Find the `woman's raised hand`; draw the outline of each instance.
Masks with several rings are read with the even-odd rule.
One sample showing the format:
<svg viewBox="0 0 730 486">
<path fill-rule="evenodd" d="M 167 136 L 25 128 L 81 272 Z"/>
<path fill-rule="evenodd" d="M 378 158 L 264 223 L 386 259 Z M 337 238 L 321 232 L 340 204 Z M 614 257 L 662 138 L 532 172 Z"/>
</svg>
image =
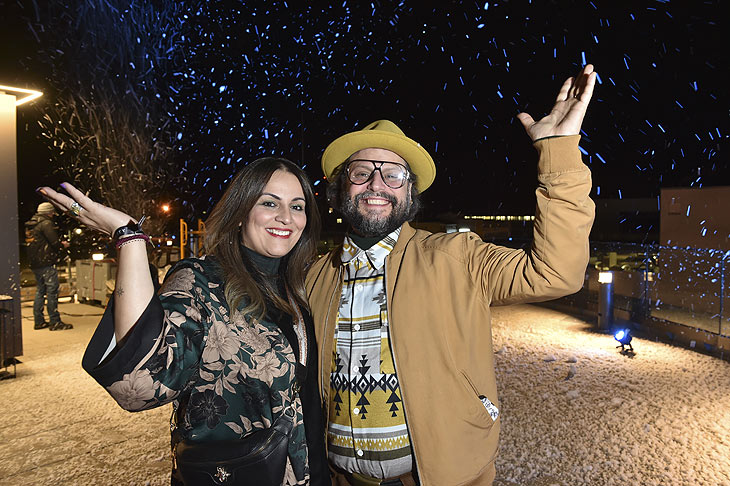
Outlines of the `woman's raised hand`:
<svg viewBox="0 0 730 486">
<path fill-rule="evenodd" d="M 122 212 L 95 202 L 69 183 L 65 182 L 60 185 L 69 195 L 58 192 L 48 187 L 41 187 L 36 190 L 57 208 L 61 211 L 69 214 L 88 227 L 102 232 L 111 236 L 117 228 L 127 225 L 131 221 L 137 222 L 128 215 Z"/>
</svg>

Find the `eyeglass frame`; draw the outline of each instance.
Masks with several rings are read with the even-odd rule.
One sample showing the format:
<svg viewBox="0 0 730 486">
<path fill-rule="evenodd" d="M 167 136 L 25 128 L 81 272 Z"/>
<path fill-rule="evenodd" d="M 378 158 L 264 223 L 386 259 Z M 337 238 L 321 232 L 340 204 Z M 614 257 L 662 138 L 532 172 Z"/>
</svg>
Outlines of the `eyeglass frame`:
<svg viewBox="0 0 730 486">
<path fill-rule="evenodd" d="M 400 189 L 408 182 L 413 180 L 411 171 L 407 166 L 398 162 L 358 158 L 347 161 L 345 168 L 346 176 L 349 182 L 354 185 L 363 185 L 372 180 L 376 171 L 380 174 L 381 179 L 386 186 L 392 189 Z M 403 168 L 405 172 L 405 176 L 401 183 L 401 185 L 397 187 L 392 187 L 386 180 L 381 170 L 382 167 L 385 163 L 397 165 Z M 373 169 L 369 177 L 365 181 L 358 183 L 351 180 L 349 170 L 352 163 L 355 162 L 369 162 L 373 163 Z M 380 166 L 374 165 L 379 163 Z"/>
</svg>

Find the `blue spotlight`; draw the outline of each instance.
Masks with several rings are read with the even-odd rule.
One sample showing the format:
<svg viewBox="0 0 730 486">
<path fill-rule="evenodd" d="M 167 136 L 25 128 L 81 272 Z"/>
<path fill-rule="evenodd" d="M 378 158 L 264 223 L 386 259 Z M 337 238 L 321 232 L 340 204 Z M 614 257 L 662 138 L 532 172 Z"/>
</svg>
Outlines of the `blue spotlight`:
<svg viewBox="0 0 730 486">
<path fill-rule="evenodd" d="M 622 329 L 617 331 L 614 335 L 614 339 L 620 343 L 620 346 L 617 346 L 617 348 L 620 347 L 622 352 L 625 350 L 625 346 L 629 346 L 629 350 L 633 352 L 633 348 L 631 344 L 632 338 L 631 333 L 629 329 Z"/>
</svg>

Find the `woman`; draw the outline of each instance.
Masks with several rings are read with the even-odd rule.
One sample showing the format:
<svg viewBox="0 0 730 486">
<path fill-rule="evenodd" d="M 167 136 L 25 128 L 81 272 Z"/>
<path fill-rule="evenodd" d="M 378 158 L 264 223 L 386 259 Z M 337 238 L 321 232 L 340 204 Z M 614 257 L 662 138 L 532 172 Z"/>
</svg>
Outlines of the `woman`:
<svg viewBox="0 0 730 486">
<path fill-rule="evenodd" d="M 83 358 L 83 367 L 128 411 L 144 410 L 173 402 L 174 410 L 171 422 L 173 454 L 172 484 L 200 484 L 199 469 L 213 466 L 209 484 L 263 484 L 257 475 L 283 474 L 282 484 L 330 484 L 323 440 L 323 429 L 317 380 L 316 346 L 304 290 L 305 268 L 314 259 L 320 223 L 314 196 L 304 173 L 295 164 L 280 158 L 261 158 L 239 171 L 206 222 L 205 257 L 185 259 L 172 267 L 157 294 L 149 272 L 146 248 L 148 238 L 128 215 L 90 200 L 68 183 L 62 185 L 69 197 L 44 186 L 38 191 L 61 210 L 68 211 L 87 226 L 113 236 L 119 254 L 115 292 Z M 290 431 L 284 426 L 286 465 L 277 466 L 267 457 L 253 473 L 236 462 L 243 453 L 238 450 L 287 423 Z"/>
</svg>

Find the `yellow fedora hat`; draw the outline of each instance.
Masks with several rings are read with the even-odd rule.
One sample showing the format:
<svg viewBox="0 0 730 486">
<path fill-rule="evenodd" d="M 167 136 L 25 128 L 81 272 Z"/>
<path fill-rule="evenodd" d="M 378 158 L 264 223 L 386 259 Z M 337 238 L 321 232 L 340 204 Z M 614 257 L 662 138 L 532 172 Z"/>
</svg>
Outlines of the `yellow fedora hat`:
<svg viewBox="0 0 730 486">
<path fill-rule="evenodd" d="M 326 177 L 330 179 L 334 171 L 354 153 L 367 148 L 378 148 L 390 150 L 403 158 L 408 164 L 411 170 L 416 176 L 416 189 L 420 192 L 425 191 L 434 181 L 436 172 L 435 165 L 431 156 L 420 144 L 407 137 L 396 124 L 388 120 L 378 120 L 368 125 L 363 129 L 342 135 L 331 143 L 325 150 L 322 157 L 322 169 Z"/>
</svg>

